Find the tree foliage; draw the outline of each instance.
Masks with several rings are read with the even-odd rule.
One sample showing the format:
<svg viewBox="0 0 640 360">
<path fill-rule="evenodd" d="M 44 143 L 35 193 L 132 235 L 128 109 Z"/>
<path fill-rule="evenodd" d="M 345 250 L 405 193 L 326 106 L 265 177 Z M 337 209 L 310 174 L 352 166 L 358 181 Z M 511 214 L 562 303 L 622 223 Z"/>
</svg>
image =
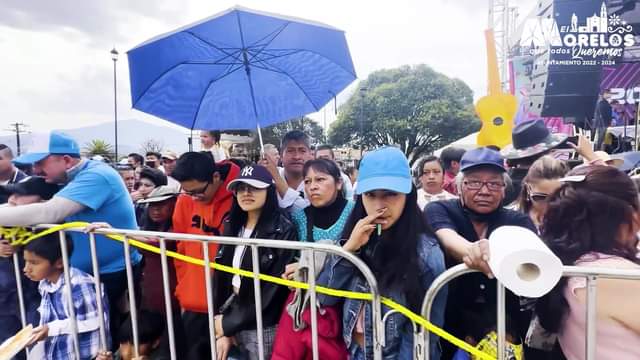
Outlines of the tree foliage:
<svg viewBox="0 0 640 360">
<path fill-rule="evenodd" d="M 317 122 L 307 117 L 302 117 L 304 118 L 290 120 L 267 127 L 261 128 L 261 132 L 264 144 L 274 144 L 279 148 L 282 137 L 288 132 L 296 129 L 301 130 L 311 137 L 313 143 L 324 142 L 323 129 Z M 259 151 L 260 144 L 257 133 L 254 133 L 255 138 L 253 144 L 253 148 Z"/>
<path fill-rule="evenodd" d="M 145 154 L 149 152 L 155 152 L 160 153 L 163 151 L 164 147 L 164 143 L 162 140 L 150 139 L 146 139 L 146 140 L 142 142 L 140 146 L 141 154 Z"/>
<path fill-rule="evenodd" d="M 114 147 L 110 144 L 104 140 L 100 139 L 94 139 L 89 142 L 85 144 L 84 149 L 85 154 L 90 157 L 94 156 L 99 155 L 110 158 L 114 157 Z"/>
<path fill-rule="evenodd" d="M 367 148 L 374 148 L 384 145 L 398 145 L 412 163 L 420 157 L 479 129 L 480 125 L 473 108 L 473 95 L 471 90 L 462 80 L 449 78 L 425 65 L 417 65 L 377 71 L 359 84 L 359 89 L 366 88 L 366 91 L 359 90 L 341 107 L 337 120 L 332 125 L 329 132 L 329 141 L 335 145 L 363 146 Z"/>
</svg>

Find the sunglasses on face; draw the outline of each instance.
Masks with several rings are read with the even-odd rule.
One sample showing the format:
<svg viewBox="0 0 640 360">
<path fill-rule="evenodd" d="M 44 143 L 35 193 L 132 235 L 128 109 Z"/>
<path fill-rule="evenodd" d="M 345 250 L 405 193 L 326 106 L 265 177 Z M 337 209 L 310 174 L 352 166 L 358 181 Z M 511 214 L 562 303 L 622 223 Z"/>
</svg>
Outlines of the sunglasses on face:
<svg viewBox="0 0 640 360">
<path fill-rule="evenodd" d="M 184 189 L 182 190 L 182 194 L 183 193 L 190 196 L 196 196 L 204 194 L 208 188 L 209 184 L 210 185 L 209 181 L 203 188 L 196 190 L 189 191 Z"/>
<path fill-rule="evenodd" d="M 243 183 L 241 183 L 236 186 L 233 191 L 234 194 L 237 195 L 244 192 L 253 193 L 259 189 L 256 188 L 250 185 Z"/>
<path fill-rule="evenodd" d="M 542 202 L 546 201 L 549 195 L 544 193 L 533 193 L 529 195 L 529 198 L 534 202 Z"/>
</svg>

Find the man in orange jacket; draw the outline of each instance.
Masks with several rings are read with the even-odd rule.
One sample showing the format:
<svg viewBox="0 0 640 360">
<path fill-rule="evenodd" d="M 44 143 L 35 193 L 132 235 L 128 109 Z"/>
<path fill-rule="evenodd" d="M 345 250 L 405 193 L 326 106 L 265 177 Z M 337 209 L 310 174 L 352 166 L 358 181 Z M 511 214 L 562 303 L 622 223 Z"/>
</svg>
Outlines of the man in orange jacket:
<svg viewBox="0 0 640 360">
<path fill-rule="evenodd" d="M 205 235 L 222 235 L 222 223 L 232 204 L 232 194 L 227 189 L 227 184 L 239 175 L 240 169 L 230 161 L 214 162 L 209 154 L 195 152 L 187 152 L 178 159 L 172 176 L 181 183 L 182 193 L 178 198 L 173 216 L 173 230 L 178 233 Z M 202 353 L 209 353 L 208 311 L 205 284 L 205 272 L 202 266 L 175 261 L 177 279 L 176 296 L 183 311 L 182 319 L 189 351 L 188 359 L 199 359 Z M 182 241 L 177 243 L 177 251 L 182 254 L 199 259 L 203 259 L 203 245 L 197 242 Z M 217 252 L 218 244 L 209 244 L 209 257 L 212 262 Z M 214 299 L 223 302 L 227 299 Z"/>
</svg>

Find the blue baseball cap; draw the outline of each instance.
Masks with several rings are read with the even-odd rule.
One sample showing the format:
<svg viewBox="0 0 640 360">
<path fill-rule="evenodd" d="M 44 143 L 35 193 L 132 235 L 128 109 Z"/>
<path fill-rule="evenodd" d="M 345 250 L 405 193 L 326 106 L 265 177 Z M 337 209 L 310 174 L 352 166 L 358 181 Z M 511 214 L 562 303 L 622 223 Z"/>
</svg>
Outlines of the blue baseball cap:
<svg viewBox="0 0 640 360">
<path fill-rule="evenodd" d="M 504 159 L 498 151 L 485 147 L 474 149 L 466 152 L 463 156 L 460 163 L 460 171 L 464 172 L 471 169 L 482 166 L 487 167 L 492 167 L 501 172 L 505 172 Z"/>
<path fill-rule="evenodd" d="M 70 155 L 80 157 L 80 149 L 77 142 L 71 136 L 59 131 L 55 130 L 49 132 L 32 134 L 31 139 L 31 144 L 29 147 L 29 152 L 14 159 L 13 162 L 21 164 L 32 164 L 42 160 L 50 155 Z"/>
<path fill-rule="evenodd" d="M 382 147 L 366 154 L 361 161 L 357 178 L 356 195 L 375 190 L 389 190 L 407 194 L 411 192 L 412 186 L 411 171 L 407 160 L 404 154 L 398 148 L 388 146 Z"/>
</svg>

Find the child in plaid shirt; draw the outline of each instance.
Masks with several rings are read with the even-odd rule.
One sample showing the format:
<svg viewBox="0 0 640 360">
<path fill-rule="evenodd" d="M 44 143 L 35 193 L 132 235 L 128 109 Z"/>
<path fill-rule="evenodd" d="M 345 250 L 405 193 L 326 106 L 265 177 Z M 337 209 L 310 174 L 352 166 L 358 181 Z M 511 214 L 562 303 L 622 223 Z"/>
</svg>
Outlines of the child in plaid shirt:
<svg viewBox="0 0 640 360">
<path fill-rule="evenodd" d="M 75 359 L 69 307 L 69 295 L 66 287 L 61 254 L 60 241 L 57 234 L 51 234 L 32 241 L 25 246 L 24 251 L 25 266 L 24 271 L 26 276 L 33 281 L 39 281 L 39 291 L 42 297 L 38 310 L 40 314 L 40 326 L 34 329 L 34 334 L 31 344 L 44 340 L 44 358 L 49 359 Z M 80 360 L 93 359 L 97 356 L 100 349 L 108 349 L 111 344 L 100 344 L 99 327 L 99 317 L 94 279 L 89 275 L 75 268 L 70 268 L 71 286 L 71 292 L 76 319 L 79 342 Z M 108 306 L 105 294 L 101 290 L 104 314 L 104 324 L 107 336 L 107 342 L 110 342 L 108 324 Z M 70 257 L 73 250 L 73 242 L 67 237 L 67 247 Z"/>
</svg>

